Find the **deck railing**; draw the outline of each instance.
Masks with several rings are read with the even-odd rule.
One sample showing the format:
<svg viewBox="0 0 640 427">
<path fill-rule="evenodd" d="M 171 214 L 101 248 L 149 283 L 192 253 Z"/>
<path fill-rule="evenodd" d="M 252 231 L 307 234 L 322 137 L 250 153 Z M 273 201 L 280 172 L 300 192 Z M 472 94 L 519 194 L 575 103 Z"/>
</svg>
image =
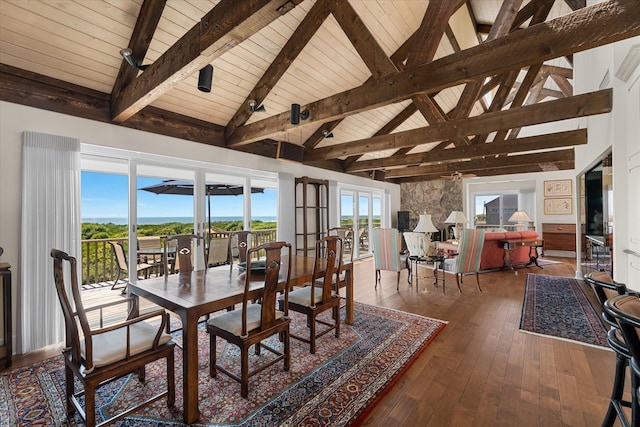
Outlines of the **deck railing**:
<svg viewBox="0 0 640 427">
<path fill-rule="evenodd" d="M 117 264 L 111 247 L 108 241 L 113 241 L 121 243 L 126 253 L 128 253 L 128 241 L 127 237 L 117 238 L 82 240 L 82 285 L 96 284 L 113 281 L 118 273 Z M 276 240 L 277 229 L 269 229 L 265 230 L 258 230 L 252 231 L 257 238 L 253 245 L 256 246 Z M 228 238 L 230 233 L 226 231 L 217 231 L 212 233 L 211 238 Z M 162 241 L 167 236 L 160 236 Z"/>
</svg>

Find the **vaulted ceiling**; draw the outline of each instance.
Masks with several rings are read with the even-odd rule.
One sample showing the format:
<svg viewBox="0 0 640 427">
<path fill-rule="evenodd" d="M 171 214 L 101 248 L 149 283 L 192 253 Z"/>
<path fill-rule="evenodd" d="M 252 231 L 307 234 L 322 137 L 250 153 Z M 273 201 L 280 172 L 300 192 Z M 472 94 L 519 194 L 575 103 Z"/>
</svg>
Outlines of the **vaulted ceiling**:
<svg viewBox="0 0 640 427">
<path fill-rule="evenodd" d="M 574 146 L 587 143 L 586 130 L 572 129 L 545 135 L 523 130 L 539 124 L 605 113 L 612 109 L 611 90 L 573 95 L 573 54 L 640 34 L 640 3 L 636 0 L 612 0 L 585 7 L 585 0 L 270 0 L 160 0 L 50 1 L 0 0 L 0 99 L 255 154 L 292 159 L 323 168 L 395 182 L 437 179 L 465 175 L 479 176 L 570 169 L 574 166 Z M 199 71 L 210 63 L 214 69 L 210 93 L 197 90 Z M 118 52 L 127 46 L 137 67 L 131 67 Z M 292 120 L 292 104 L 299 104 L 302 113 Z"/>
</svg>

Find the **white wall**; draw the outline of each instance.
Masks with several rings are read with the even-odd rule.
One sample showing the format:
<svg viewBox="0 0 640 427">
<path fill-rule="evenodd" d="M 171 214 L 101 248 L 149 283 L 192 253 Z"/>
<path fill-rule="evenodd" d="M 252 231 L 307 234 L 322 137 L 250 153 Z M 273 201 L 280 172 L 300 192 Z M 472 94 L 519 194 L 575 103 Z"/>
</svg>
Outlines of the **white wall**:
<svg viewBox="0 0 640 427">
<path fill-rule="evenodd" d="M 400 207 L 400 186 L 306 166 L 298 163 L 277 160 L 169 137 L 24 106 L 0 101 L 0 245 L 5 249 L 0 261 L 11 263 L 13 275 L 13 318 L 16 326 L 16 298 L 22 285 L 19 272 L 20 238 L 19 234 L 21 217 L 20 207 L 21 165 L 21 133 L 26 130 L 78 138 L 83 142 L 102 146 L 163 155 L 178 158 L 222 164 L 256 170 L 278 173 L 283 182 L 278 201 L 280 212 L 294 214 L 294 194 L 290 189 L 293 177 L 304 176 L 333 180 L 350 185 L 382 189 L 391 195 L 391 211 L 396 212 Z M 289 218 L 283 218 L 285 224 L 292 223 Z M 291 237 L 284 233 L 279 238 Z M 0 332 L 3 326 L 0 322 Z"/>
</svg>

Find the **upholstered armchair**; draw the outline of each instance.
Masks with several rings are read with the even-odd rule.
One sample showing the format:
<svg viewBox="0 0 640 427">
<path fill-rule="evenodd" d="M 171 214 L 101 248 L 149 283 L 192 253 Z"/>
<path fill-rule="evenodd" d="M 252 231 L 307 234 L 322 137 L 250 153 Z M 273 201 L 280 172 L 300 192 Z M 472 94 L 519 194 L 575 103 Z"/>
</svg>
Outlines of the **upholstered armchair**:
<svg viewBox="0 0 640 427">
<path fill-rule="evenodd" d="M 408 255 L 402 251 L 402 235 L 396 228 L 374 228 L 372 237 L 375 266 L 375 273 L 376 277 L 375 287 L 377 290 L 377 285 L 380 281 L 381 270 L 393 271 L 397 271 L 397 290 L 399 290 L 400 272 L 404 269 L 410 270 L 409 264 Z M 407 279 L 410 284 L 410 271 Z"/>
<path fill-rule="evenodd" d="M 445 259 L 445 273 L 451 273 L 456 275 L 456 281 L 459 291 L 461 292 L 462 275 L 466 274 L 475 273 L 478 289 L 482 292 L 479 281 L 479 269 L 482 250 L 484 243 L 484 230 L 476 229 L 464 229 L 461 233 L 458 248 L 458 253 L 454 257 Z"/>
</svg>

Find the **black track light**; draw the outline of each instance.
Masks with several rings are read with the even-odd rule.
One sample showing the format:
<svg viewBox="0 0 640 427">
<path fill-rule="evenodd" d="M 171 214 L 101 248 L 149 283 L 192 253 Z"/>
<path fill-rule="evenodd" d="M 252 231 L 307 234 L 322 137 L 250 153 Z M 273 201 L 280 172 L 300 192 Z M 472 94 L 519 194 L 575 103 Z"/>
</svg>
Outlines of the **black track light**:
<svg viewBox="0 0 640 427">
<path fill-rule="evenodd" d="M 132 50 L 128 48 L 125 48 L 120 50 L 120 54 L 130 67 L 142 71 L 146 69 L 150 65 L 144 65 L 138 64 L 137 60 L 132 56 Z"/>
<path fill-rule="evenodd" d="M 334 136 L 332 132 L 328 130 L 323 130 L 322 133 L 323 137 L 326 138 L 333 138 Z"/>
<path fill-rule="evenodd" d="M 295 125 L 299 124 L 300 120 L 304 120 L 308 119 L 309 115 L 309 111 L 306 109 L 302 111 L 300 111 L 300 105 L 298 104 L 292 104 L 291 107 L 291 124 Z"/>
<path fill-rule="evenodd" d="M 266 108 L 262 104 L 258 106 L 255 100 L 250 100 L 248 103 L 249 107 L 251 112 L 266 112 Z"/>
<path fill-rule="evenodd" d="M 198 88 L 200 91 L 208 93 L 211 92 L 213 72 L 213 67 L 210 63 L 203 68 L 199 72 L 198 84 Z"/>
</svg>

